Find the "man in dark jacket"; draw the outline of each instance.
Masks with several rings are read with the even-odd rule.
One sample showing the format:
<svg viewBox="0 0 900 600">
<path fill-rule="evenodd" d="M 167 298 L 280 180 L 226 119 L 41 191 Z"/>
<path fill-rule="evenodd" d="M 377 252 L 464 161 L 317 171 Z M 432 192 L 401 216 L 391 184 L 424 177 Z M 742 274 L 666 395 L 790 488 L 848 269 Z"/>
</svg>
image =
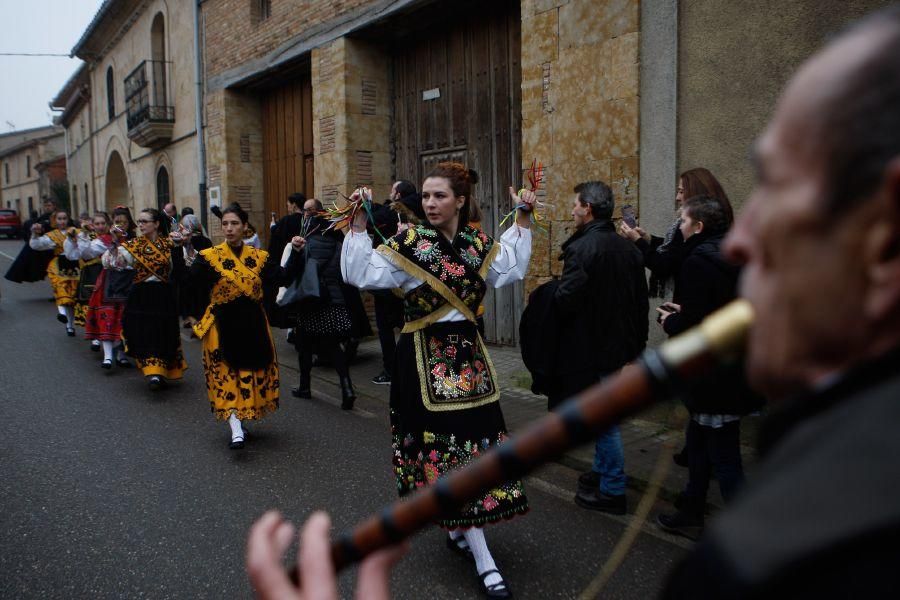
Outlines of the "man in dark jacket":
<svg viewBox="0 0 900 600">
<path fill-rule="evenodd" d="M 754 147 L 758 183 L 724 245 L 725 255 L 744 263 L 740 288 L 755 310 L 745 365 L 752 385 L 765 392 L 773 407 L 758 444 L 762 459 L 754 479 L 705 532 L 701 542 L 672 576 L 664 595 L 670 598 L 900 598 L 900 460 L 900 368 L 900 35 L 900 6 L 894 6 L 868 17 L 808 61 L 790 82 L 767 129 Z"/>
<path fill-rule="evenodd" d="M 633 244 L 617 235 L 612 220 L 614 201 L 611 189 L 601 181 L 591 181 L 576 185 L 572 211 L 576 231 L 562 246 L 563 272 L 554 295 L 554 307 L 558 314 L 560 346 L 548 397 L 551 407 L 619 370 L 643 350 L 647 337 L 648 292 L 641 253 Z M 620 514 L 626 512 L 624 456 L 618 427 L 612 427 L 597 440 L 593 470 L 581 476 L 575 501 L 581 507 Z"/>
</svg>

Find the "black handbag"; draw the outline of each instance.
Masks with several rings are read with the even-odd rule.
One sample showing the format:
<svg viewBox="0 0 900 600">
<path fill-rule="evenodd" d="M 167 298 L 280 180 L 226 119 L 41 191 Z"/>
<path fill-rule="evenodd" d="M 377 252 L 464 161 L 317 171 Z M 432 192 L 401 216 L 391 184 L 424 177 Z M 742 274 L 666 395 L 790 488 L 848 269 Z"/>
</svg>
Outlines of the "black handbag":
<svg viewBox="0 0 900 600">
<path fill-rule="evenodd" d="M 132 287 L 136 271 L 132 269 L 119 270 L 113 269 L 108 269 L 105 281 L 104 296 L 107 301 L 123 301 L 127 300 Z"/>
<path fill-rule="evenodd" d="M 77 289 L 77 299 L 83 303 L 87 303 L 94 291 L 97 280 L 103 268 L 100 263 L 88 265 L 81 269 L 79 281 Z"/>
<path fill-rule="evenodd" d="M 314 260 L 309 259 L 308 252 L 302 275 L 293 281 L 291 285 L 286 288 L 285 292 L 277 302 L 279 306 L 284 307 L 304 301 L 319 300 L 321 293 L 318 272 L 318 263 Z"/>
</svg>

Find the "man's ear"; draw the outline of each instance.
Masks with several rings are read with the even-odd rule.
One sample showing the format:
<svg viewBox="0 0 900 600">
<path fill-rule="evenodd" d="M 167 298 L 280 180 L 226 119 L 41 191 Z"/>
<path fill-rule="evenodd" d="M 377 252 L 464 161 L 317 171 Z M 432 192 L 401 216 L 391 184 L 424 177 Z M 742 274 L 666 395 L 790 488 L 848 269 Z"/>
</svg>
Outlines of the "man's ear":
<svg viewBox="0 0 900 600">
<path fill-rule="evenodd" d="M 696 234 L 703 233 L 701 232 L 705 229 L 705 225 L 704 222 L 700 221 L 695 221 L 696 227 L 697 225 L 697 229 Z"/>
<path fill-rule="evenodd" d="M 877 193 L 877 216 L 867 234 L 864 243 L 867 274 L 870 288 L 865 301 L 865 312 L 877 323 L 900 314 L 900 156 L 891 161 L 885 171 L 885 175 Z"/>
</svg>

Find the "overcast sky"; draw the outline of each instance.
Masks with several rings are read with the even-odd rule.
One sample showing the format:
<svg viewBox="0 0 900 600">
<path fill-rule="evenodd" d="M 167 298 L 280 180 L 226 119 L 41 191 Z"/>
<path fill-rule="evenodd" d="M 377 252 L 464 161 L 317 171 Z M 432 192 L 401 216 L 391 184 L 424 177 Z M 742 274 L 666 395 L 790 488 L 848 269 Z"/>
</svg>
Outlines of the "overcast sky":
<svg viewBox="0 0 900 600">
<path fill-rule="evenodd" d="M 103 0 L 0 0 L 0 53 L 41 53 L 68 54 L 83 32 L 101 4 Z M 78 67 L 82 61 L 63 57 L 23 57 L 0 56 L 0 133 L 31 128 L 50 124 L 53 116 L 48 104 Z"/>
</svg>

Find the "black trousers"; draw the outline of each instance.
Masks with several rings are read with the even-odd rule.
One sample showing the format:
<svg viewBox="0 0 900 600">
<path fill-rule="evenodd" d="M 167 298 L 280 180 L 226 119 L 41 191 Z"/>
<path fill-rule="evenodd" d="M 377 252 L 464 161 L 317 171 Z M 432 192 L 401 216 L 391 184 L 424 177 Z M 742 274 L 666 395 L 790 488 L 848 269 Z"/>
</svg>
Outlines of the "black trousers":
<svg viewBox="0 0 900 600">
<path fill-rule="evenodd" d="M 309 380 L 312 364 L 312 355 L 315 353 L 329 357 L 340 379 L 345 379 L 349 377 L 349 371 L 345 355 L 339 345 L 340 339 L 336 336 L 325 335 L 319 336 L 299 331 L 295 331 L 295 346 L 299 356 L 299 367 L 302 379 Z"/>
<path fill-rule="evenodd" d="M 718 428 L 703 426 L 691 419 L 688 425 L 686 438 L 689 468 L 689 479 L 684 496 L 697 506 L 702 506 L 705 502 L 711 474 L 714 472 L 719 483 L 723 500 L 728 504 L 744 482 L 744 476 L 740 451 L 740 421 L 729 422 Z"/>
<path fill-rule="evenodd" d="M 383 358 L 383 367 L 386 372 L 392 373 L 396 348 L 396 341 L 394 335 L 394 328 L 402 324 L 402 301 L 391 292 L 378 290 L 372 293 L 374 302 L 376 324 L 378 331 L 378 335 Z"/>
</svg>

